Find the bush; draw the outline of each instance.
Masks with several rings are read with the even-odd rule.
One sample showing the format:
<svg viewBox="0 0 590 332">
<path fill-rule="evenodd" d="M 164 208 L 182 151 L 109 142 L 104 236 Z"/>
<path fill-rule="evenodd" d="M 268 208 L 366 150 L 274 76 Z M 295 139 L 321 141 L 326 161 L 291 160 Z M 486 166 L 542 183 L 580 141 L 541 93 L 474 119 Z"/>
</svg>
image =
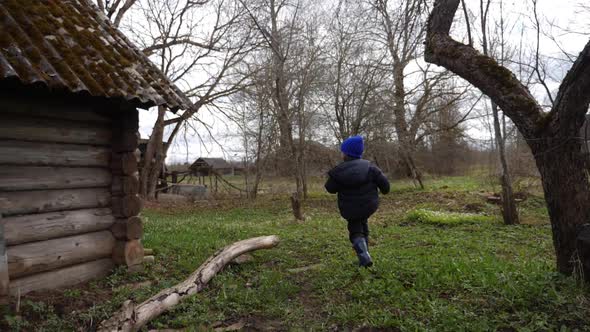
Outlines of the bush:
<svg viewBox="0 0 590 332">
<path fill-rule="evenodd" d="M 454 225 L 458 224 L 469 223 L 492 222 L 494 219 L 493 217 L 479 214 L 446 212 L 423 209 L 416 209 L 409 212 L 406 217 L 407 221 L 443 225 Z"/>
</svg>

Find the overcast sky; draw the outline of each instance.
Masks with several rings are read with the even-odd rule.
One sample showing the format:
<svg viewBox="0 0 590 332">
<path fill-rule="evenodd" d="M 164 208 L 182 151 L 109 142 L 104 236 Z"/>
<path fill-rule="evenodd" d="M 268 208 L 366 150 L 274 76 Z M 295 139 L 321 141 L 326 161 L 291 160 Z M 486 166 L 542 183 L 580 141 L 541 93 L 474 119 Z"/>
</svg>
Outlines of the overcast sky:
<svg viewBox="0 0 590 332">
<path fill-rule="evenodd" d="M 563 58 L 560 48 L 569 53 L 577 55 L 588 40 L 588 35 L 590 24 L 590 13 L 581 14 L 579 8 L 580 0 L 538 0 L 538 9 L 545 32 L 555 37 L 560 46 L 548 38 L 542 37 L 540 48 L 543 55 L 548 57 Z M 200 118 L 203 122 L 208 123 L 211 129 L 211 135 L 201 126 L 197 125 L 199 133 L 198 137 L 192 129 L 185 135 L 179 135 L 168 153 L 168 162 L 191 162 L 199 156 L 220 157 L 235 159 L 240 157 L 240 139 L 235 135 L 236 129 L 232 124 L 206 110 L 200 113 Z M 530 0 L 504 0 L 504 8 L 507 22 L 522 22 L 532 28 Z M 153 110 L 140 110 L 140 132 L 143 138 L 148 138 L 157 113 Z M 468 124 L 469 134 L 476 137 L 487 137 L 488 134 L 483 132 L 483 127 L 477 122 Z M 465 0 L 468 8 L 472 11 L 479 11 L 479 0 Z M 558 79 L 562 78 L 569 65 L 554 68 L 555 75 Z M 532 46 L 534 41 L 534 29 L 527 29 L 525 39 Z M 513 31 L 508 39 L 516 45 L 520 39 L 520 32 Z M 551 28 L 547 22 L 552 22 L 556 26 L 581 33 L 568 33 L 564 30 L 556 28 Z M 533 92 L 540 98 L 544 98 L 542 89 L 534 89 Z M 550 83 L 550 88 L 556 90 L 559 82 L 554 81 Z M 498 0 L 492 4 L 491 12 L 494 13 L 497 4 Z M 456 22 L 462 16 L 461 9 L 457 13 Z"/>
</svg>

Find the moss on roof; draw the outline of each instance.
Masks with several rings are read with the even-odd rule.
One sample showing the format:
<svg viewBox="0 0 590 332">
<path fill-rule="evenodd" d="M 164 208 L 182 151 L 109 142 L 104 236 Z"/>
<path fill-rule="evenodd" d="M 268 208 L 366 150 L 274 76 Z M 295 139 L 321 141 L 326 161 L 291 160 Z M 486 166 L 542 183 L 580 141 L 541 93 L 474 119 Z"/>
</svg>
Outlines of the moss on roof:
<svg viewBox="0 0 590 332">
<path fill-rule="evenodd" d="M 158 70 L 156 66 L 119 31 L 115 28 L 97 8 L 87 0 L 2 0 L 0 4 L 0 79 L 16 78 L 25 84 L 42 82 L 50 88 L 66 89 L 72 92 L 86 92 L 93 96 L 112 98 L 123 98 L 141 107 L 164 105 L 174 110 L 181 108 L 189 108 L 191 104 L 187 97 Z"/>
</svg>

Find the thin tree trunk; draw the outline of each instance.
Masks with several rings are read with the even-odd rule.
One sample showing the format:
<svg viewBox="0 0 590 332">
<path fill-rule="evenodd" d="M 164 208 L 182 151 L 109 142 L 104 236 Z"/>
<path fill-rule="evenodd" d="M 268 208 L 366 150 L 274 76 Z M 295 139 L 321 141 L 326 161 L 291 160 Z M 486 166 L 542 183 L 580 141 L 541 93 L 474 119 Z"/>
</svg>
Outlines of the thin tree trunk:
<svg viewBox="0 0 590 332">
<path fill-rule="evenodd" d="M 308 189 L 307 172 L 307 168 L 304 160 L 302 167 L 302 170 L 303 194 L 304 199 L 307 200 L 308 198 Z"/>
<path fill-rule="evenodd" d="M 408 131 L 408 124 L 406 120 L 405 98 L 404 71 L 404 64 L 399 64 L 394 66 L 393 72 L 394 78 L 394 104 L 393 108 L 394 118 L 394 124 L 397 134 L 403 160 L 408 168 L 411 177 L 414 184 L 424 190 L 421 173 L 418 169 L 414 161 L 413 152 L 415 143 Z"/>
<path fill-rule="evenodd" d="M 411 177 L 416 187 L 420 186 L 420 190 L 425 188 L 422 180 L 422 175 L 420 171 L 417 167 L 414 160 L 413 155 L 414 154 L 406 150 L 405 155 L 405 160 L 411 174 Z"/>
<path fill-rule="evenodd" d="M 261 171 L 257 171 L 255 175 L 255 178 L 251 189 L 250 196 L 252 199 L 256 199 L 257 197 L 258 189 L 260 181 L 262 177 L 262 173 Z"/>
<path fill-rule="evenodd" d="M 245 158 L 244 158 L 242 162 L 244 166 L 244 186 L 246 190 L 246 198 L 248 199 L 252 198 L 250 196 L 250 192 L 249 188 L 251 183 L 250 182 L 250 176 L 249 171 L 247 166 L 248 162 L 246 161 L 249 159 Z M 240 193 L 240 198 L 241 196 L 241 191 Z"/>
<path fill-rule="evenodd" d="M 274 84 L 273 102 L 277 113 L 277 120 L 279 127 L 279 149 L 278 153 L 279 165 L 279 170 L 287 170 L 289 175 L 293 177 L 296 183 L 296 194 L 299 201 L 303 196 L 303 183 L 301 178 L 300 169 L 301 163 L 299 159 L 299 150 L 303 147 L 297 147 L 293 138 L 292 112 L 290 105 L 288 86 L 287 73 L 285 68 L 286 56 L 282 49 L 288 49 L 288 45 L 280 44 L 285 41 L 282 32 L 278 27 L 279 17 L 279 9 L 275 5 L 275 0 L 270 0 L 271 38 L 270 42 L 273 53 L 272 61 L 272 65 Z"/>
<path fill-rule="evenodd" d="M 298 193 L 293 193 L 291 197 L 290 198 L 291 201 L 293 214 L 296 220 L 300 221 L 304 221 L 304 216 L 302 210 L 301 201 L 300 197 Z"/>
<path fill-rule="evenodd" d="M 502 169 L 502 174 L 500 178 L 502 189 L 502 211 L 504 223 L 507 225 L 519 224 L 519 218 L 513 193 L 511 178 L 508 167 L 505 150 L 505 138 L 502 134 L 499 118 L 498 106 L 492 101 L 492 107 L 495 133 L 499 157 Z"/>
<path fill-rule="evenodd" d="M 264 165 L 266 165 L 266 161 L 267 159 L 262 157 L 261 148 L 262 150 L 262 144 L 259 142 L 262 138 L 260 134 L 258 138 L 259 141 L 257 149 L 257 153 L 255 163 L 255 171 L 254 180 L 252 186 L 250 190 L 250 198 L 256 199 L 258 191 L 259 184 L 261 180 L 264 169 Z"/>
<path fill-rule="evenodd" d="M 300 178 L 301 184 L 301 196 L 305 201 L 308 197 L 306 167 L 305 163 L 306 153 L 305 127 L 304 120 L 302 114 L 304 109 L 301 105 L 298 113 L 299 127 L 299 146 L 297 158 L 298 163 L 297 168 L 297 173 Z M 304 103 L 304 101 L 300 99 L 300 105 Z"/>
<path fill-rule="evenodd" d="M 506 131 L 505 122 L 502 130 L 499 118 L 498 105 L 493 101 L 491 101 L 493 119 L 493 123 L 496 141 L 502 172 L 500 179 L 502 190 L 502 211 L 504 223 L 507 225 L 519 224 L 519 219 L 513 194 L 511 179 L 506 158 L 505 147 Z M 484 55 L 488 56 L 487 25 L 487 16 L 491 2 L 490 0 L 484 5 L 483 0 L 480 0 L 480 5 L 482 33 L 482 40 Z M 502 13 L 500 13 L 502 22 L 501 29 L 501 42 L 500 65 L 503 65 L 504 53 L 504 30 Z"/>
</svg>

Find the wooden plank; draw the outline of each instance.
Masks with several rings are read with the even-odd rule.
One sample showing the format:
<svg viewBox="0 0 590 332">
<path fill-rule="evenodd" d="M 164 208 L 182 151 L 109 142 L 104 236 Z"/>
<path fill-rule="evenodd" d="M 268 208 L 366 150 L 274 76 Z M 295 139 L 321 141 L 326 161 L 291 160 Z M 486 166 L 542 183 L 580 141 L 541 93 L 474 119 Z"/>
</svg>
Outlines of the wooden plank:
<svg viewBox="0 0 590 332">
<path fill-rule="evenodd" d="M 107 257 L 111 257 L 115 244 L 115 240 L 111 232 L 107 230 L 68 237 L 36 242 L 7 247 L 9 277 L 12 279 L 41 272 L 48 271 L 58 268 Z"/>
<path fill-rule="evenodd" d="M 107 167 L 110 165 L 110 161 L 111 153 L 109 148 L 101 147 L 95 147 L 87 145 L 46 143 L 0 140 L 0 164 L 7 165 L 38 166 L 72 166 Z"/>
<path fill-rule="evenodd" d="M 2 222 L 0 222 L 0 304 L 7 304 L 7 297 L 9 293 L 9 281 L 8 264 L 6 246 L 5 235 L 4 228 Z M 0 213 L 0 221 L 2 221 L 2 216 Z"/>
<path fill-rule="evenodd" d="M 69 143 L 110 146 L 112 139 L 112 129 L 103 125 L 99 126 L 85 123 L 77 123 L 69 121 L 50 119 L 44 119 L 11 115 L 6 115 L 0 123 L 0 139 L 9 139 L 29 141 L 64 143 Z"/>
<path fill-rule="evenodd" d="M 67 104 L 47 103 L 45 99 L 43 102 L 28 100 L 21 98 L 12 98 L 3 96 L 0 100 L 0 112 L 3 114 L 16 114 L 47 119 L 60 119 L 80 122 L 83 123 L 97 123 L 108 124 L 112 122 L 111 118 L 108 114 L 95 112 L 92 108 L 92 106 L 86 105 Z"/>
<path fill-rule="evenodd" d="M 49 190 L 9 192 L 0 192 L 0 211 L 6 216 L 49 212 L 90 208 L 109 207 L 111 199 L 111 194 L 109 188 L 96 188 L 92 189 Z"/>
<path fill-rule="evenodd" d="M 114 267 L 113 259 L 108 258 L 84 263 L 49 272 L 41 273 L 26 277 L 11 280 L 9 287 L 10 296 L 18 296 L 26 294 L 33 291 L 66 287 L 84 283 L 94 279 L 105 277 L 110 274 Z"/>
<path fill-rule="evenodd" d="M 3 219 L 5 239 L 7 245 L 14 245 L 37 241 L 41 241 L 97 231 L 109 229 L 115 223 L 115 219 L 110 208 L 101 208 L 99 209 L 88 209 L 56 212 L 40 214 L 32 214 L 21 216 L 11 217 L 7 217 Z"/>
<path fill-rule="evenodd" d="M 2 166 L 0 169 L 0 191 L 15 191 L 30 190 L 53 189 L 91 188 L 96 187 L 105 187 L 111 185 L 112 177 L 110 171 L 106 168 L 57 167 L 16 166 Z"/>
</svg>

